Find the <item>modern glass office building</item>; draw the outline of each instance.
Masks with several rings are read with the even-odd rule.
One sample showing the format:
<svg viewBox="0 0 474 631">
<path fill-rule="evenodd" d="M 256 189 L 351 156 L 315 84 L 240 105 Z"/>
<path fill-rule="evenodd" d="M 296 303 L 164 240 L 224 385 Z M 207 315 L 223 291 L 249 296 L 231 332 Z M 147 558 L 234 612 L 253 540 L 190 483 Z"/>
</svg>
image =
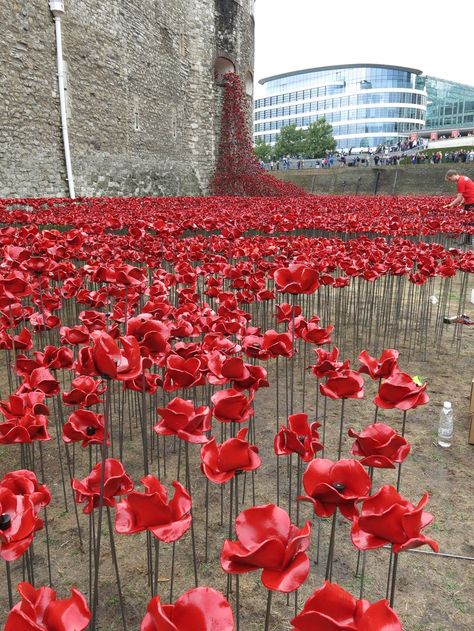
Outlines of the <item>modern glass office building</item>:
<svg viewBox="0 0 474 631">
<path fill-rule="evenodd" d="M 272 145 L 276 140 L 280 129 L 284 126 L 294 124 L 299 128 L 306 128 L 322 116 L 331 124 L 338 149 L 394 145 L 425 128 L 427 105 L 426 79 L 420 70 L 410 68 L 377 64 L 349 64 L 308 69 L 265 78 L 261 80 L 261 97 L 255 101 L 254 139 L 261 138 Z"/>
<path fill-rule="evenodd" d="M 426 132 L 448 133 L 449 135 L 465 131 L 474 132 L 474 87 L 433 77 L 426 76 L 427 101 Z"/>
</svg>

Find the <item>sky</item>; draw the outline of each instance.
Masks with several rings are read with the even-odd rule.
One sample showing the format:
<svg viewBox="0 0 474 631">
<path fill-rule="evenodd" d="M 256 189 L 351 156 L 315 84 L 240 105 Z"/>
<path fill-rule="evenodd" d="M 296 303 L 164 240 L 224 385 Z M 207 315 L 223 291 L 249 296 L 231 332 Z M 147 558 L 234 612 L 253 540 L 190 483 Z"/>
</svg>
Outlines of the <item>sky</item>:
<svg viewBox="0 0 474 631">
<path fill-rule="evenodd" d="M 256 97 L 259 93 L 258 79 L 294 70 L 347 63 L 379 63 L 420 69 L 425 74 L 474 86 L 474 0 L 438 3 L 431 0 L 395 0 L 388 2 L 380 0 L 255 0 L 255 65 Z"/>
</svg>

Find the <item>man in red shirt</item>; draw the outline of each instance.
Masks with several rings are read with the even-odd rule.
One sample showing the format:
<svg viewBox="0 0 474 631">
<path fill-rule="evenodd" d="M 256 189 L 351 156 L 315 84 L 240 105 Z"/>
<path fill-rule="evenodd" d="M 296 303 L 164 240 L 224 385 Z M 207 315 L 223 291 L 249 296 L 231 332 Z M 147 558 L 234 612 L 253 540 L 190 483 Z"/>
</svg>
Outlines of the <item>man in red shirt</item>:
<svg viewBox="0 0 474 631">
<path fill-rule="evenodd" d="M 445 179 L 448 181 L 457 183 L 457 196 L 451 203 L 444 206 L 444 208 L 450 208 L 450 207 L 463 205 L 465 210 L 469 210 L 474 211 L 474 182 L 469 177 L 459 174 L 454 168 L 447 171 Z"/>
</svg>

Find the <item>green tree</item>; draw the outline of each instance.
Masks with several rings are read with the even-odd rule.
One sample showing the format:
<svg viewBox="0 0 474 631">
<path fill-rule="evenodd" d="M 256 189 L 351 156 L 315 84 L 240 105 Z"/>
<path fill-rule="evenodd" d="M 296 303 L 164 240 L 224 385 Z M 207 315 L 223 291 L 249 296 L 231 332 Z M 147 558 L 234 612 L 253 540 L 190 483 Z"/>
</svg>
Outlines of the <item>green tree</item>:
<svg viewBox="0 0 474 631">
<path fill-rule="evenodd" d="M 264 141 L 262 137 L 256 138 L 255 144 L 253 148 L 254 153 L 259 160 L 263 160 L 265 162 L 269 162 L 270 158 L 272 154 L 272 147 Z"/>
<path fill-rule="evenodd" d="M 335 151 L 336 147 L 336 142 L 334 139 L 332 132 L 332 127 L 323 116 L 309 126 L 305 135 L 302 150 L 303 155 L 308 158 L 317 158 L 324 157 L 327 152 Z"/>
<path fill-rule="evenodd" d="M 305 133 L 302 129 L 297 129 L 296 124 L 282 127 L 274 147 L 274 155 L 278 158 L 288 155 L 293 156 L 298 156 L 302 154 L 304 142 Z"/>
</svg>

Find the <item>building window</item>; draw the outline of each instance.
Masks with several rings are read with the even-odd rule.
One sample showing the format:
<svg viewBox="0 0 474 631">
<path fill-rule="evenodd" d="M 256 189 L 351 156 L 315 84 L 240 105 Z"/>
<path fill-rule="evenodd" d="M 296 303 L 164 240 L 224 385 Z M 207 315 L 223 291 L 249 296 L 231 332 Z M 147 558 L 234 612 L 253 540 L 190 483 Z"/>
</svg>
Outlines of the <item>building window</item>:
<svg viewBox="0 0 474 631">
<path fill-rule="evenodd" d="M 214 73 L 215 79 L 217 83 L 223 85 L 224 75 L 227 73 L 235 73 L 235 66 L 233 62 L 229 59 L 225 57 L 221 56 L 216 58 L 214 65 Z"/>
</svg>

